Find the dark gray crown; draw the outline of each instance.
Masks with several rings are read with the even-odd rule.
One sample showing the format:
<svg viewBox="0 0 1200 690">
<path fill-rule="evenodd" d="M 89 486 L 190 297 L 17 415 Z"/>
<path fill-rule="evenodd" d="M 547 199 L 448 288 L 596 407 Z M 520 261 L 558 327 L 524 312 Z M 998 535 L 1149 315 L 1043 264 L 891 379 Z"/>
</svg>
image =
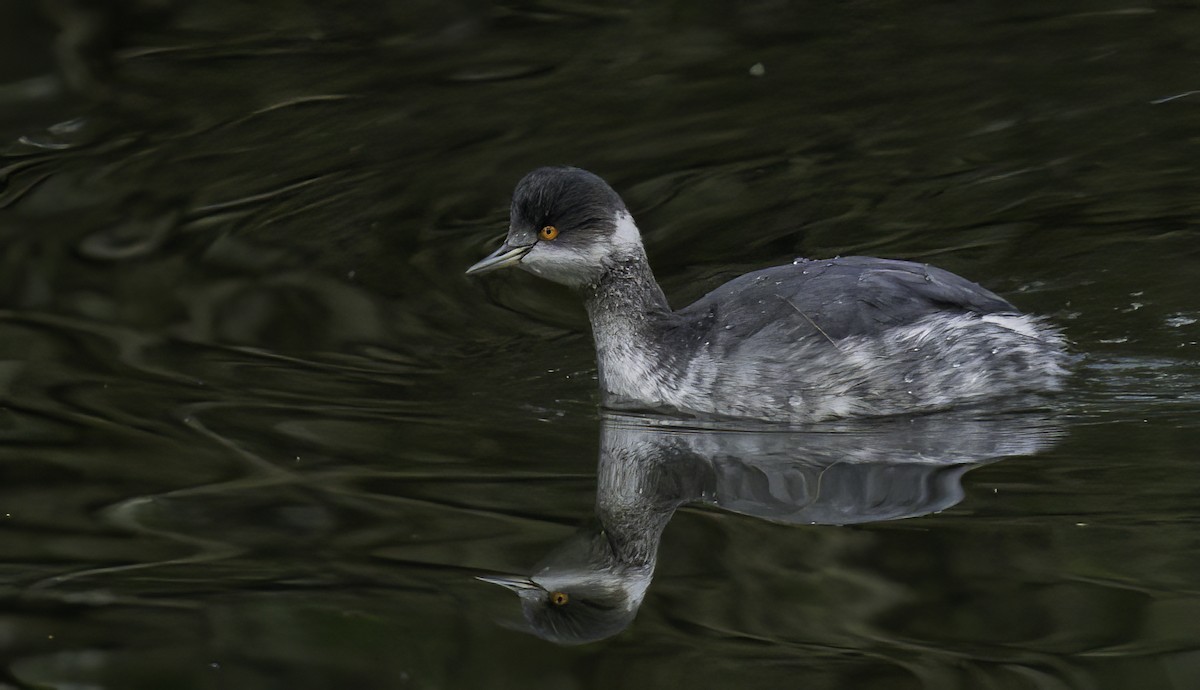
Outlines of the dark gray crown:
<svg viewBox="0 0 1200 690">
<path fill-rule="evenodd" d="M 525 175 L 515 188 L 511 209 L 511 221 L 513 229 L 531 229 L 536 231 L 547 225 L 553 225 L 561 231 L 570 233 L 611 228 L 615 214 L 626 209 L 622 199 L 602 178 L 585 170 L 566 166 L 538 168 Z"/>
</svg>

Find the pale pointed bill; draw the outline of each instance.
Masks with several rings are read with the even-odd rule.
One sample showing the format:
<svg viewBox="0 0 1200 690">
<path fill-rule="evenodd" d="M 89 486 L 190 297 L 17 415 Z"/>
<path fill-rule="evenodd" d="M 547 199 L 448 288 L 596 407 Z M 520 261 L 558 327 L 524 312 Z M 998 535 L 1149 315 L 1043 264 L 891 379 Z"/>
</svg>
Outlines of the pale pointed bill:
<svg viewBox="0 0 1200 690">
<path fill-rule="evenodd" d="M 480 581 L 501 586 L 518 593 L 522 591 L 531 590 L 539 590 L 541 587 L 528 578 L 523 577 L 501 576 L 477 576 L 476 579 Z"/>
<path fill-rule="evenodd" d="M 484 273 L 517 264 L 532 249 L 534 245 L 511 247 L 506 243 L 494 252 L 467 269 L 465 273 L 471 275 Z"/>
</svg>

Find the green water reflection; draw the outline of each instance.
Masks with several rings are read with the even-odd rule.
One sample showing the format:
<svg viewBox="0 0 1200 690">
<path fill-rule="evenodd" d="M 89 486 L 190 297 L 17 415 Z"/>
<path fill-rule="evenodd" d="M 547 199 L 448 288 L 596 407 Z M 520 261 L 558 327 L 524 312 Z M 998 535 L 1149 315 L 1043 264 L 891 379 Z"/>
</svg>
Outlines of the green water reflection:
<svg viewBox="0 0 1200 690">
<path fill-rule="evenodd" d="M 43 0 L 0 8 L 0 688 L 658 687 L 969 688 L 1192 688 L 1200 686 L 1200 511 L 1197 270 L 1200 16 L 1188 3 L 1129 4 L 665 3 L 648 7 L 582 2 L 214 2 L 210 0 Z M 640 221 L 651 260 L 673 303 L 682 305 L 735 274 L 804 255 L 870 254 L 935 262 L 1063 325 L 1083 358 L 1069 393 L 1042 414 L 1055 442 L 999 450 L 955 484 L 962 491 L 927 515 L 838 527 L 774 522 L 711 507 L 678 510 L 660 534 L 654 578 L 630 627 L 599 643 L 564 648 L 525 634 L 511 594 L 473 579 L 481 573 L 527 573 L 595 512 L 603 443 L 590 338 L 575 298 L 526 275 L 469 282 L 460 273 L 503 235 L 511 186 L 530 167 L 577 163 L 609 178 Z M 961 427 L 930 440 L 969 438 Z"/>
</svg>

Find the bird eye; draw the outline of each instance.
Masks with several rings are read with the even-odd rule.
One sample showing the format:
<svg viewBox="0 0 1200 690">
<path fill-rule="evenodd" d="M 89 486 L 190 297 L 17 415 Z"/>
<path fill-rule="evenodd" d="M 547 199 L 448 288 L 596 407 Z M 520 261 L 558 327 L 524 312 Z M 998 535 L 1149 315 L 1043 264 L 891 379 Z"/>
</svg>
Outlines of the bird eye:
<svg viewBox="0 0 1200 690">
<path fill-rule="evenodd" d="M 561 606 L 566 604 L 569 600 L 569 596 L 564 592 L 553 592 L 550 598 L 552 603 L 557 606 Z"/>
<path fill-rule="evenodd" d="M 558 236 L 559 232 L 555 226 L 547 225 L 540 230 L 539 237 L 544 240 L 553 240 Z"/>
</svg>

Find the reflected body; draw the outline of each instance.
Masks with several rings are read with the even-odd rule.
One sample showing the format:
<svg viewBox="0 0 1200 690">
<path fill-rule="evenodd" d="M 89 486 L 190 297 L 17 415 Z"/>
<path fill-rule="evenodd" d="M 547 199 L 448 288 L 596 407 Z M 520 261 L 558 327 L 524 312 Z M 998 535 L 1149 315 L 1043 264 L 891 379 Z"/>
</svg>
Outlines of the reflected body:
<svg viewBox="0 0 1200 690">
<path fill-rule="evenodd" d="M 691 429 L 634 418 L 603 419 L 594 523 L 582 528 L 549 553 L 528 577 L 485 576 L 478 579 L 508 588 L 518 595 L 532 633 L 560 644 L 580 644 L 613 636 L 631 624 L 650 584 L 663 531 L 679 506 L 699 504 L 774 522 L 799 525 L 847 525 L 915 517 L 945 510 L 963 500 L 962 476 L 971 469 L 1003 457 L 1035 454 L 1053 446 L 1062 431 L 1046 416 L 1014 416 L 979 419 L 948 413 L 909 419 L 886 420 L 812 432 L 733 429 Z"/>
<path fill-rule="evenodd" d="M 976 284 L 939 268 L 911 262 L 865 257 L 805 260 L 741 275 L 679 311 L 672 310 L 650 269 L 638 229 L 620 197 L 600 178 L 582 169 L 540 167 L 523 178 L 514 192 L 508 238 L 498 250 L 466 271 L 472 275 L 512 265 L 575 289 L 583 295 L 595 339 L 600 382 L 607 406 L 805 423 L 829 418 L 902 414 L 1057 390 L 1066 371 L 1067 355 L 1062 334 L 1041 319 L 1020 313 L 1012 304 Z"/>
</svg>

